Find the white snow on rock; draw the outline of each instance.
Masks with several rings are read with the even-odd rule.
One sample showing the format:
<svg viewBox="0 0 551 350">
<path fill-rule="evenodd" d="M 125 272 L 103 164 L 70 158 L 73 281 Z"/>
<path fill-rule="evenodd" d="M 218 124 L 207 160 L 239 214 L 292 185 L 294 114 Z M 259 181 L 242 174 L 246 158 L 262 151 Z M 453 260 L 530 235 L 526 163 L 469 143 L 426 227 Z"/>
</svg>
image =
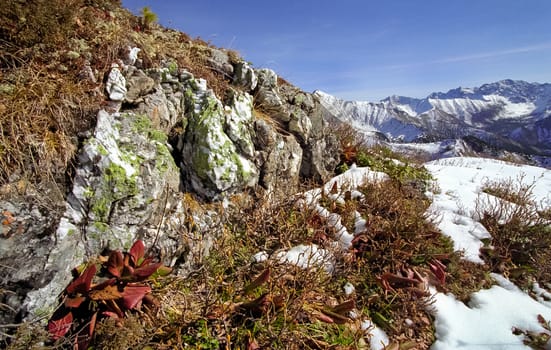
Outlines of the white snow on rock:
<svg viewBox="0 0 551 350">
<path fill-rule="evenodd" d="M 342 224 L 342 220 L 339 214 L 331 212 L 319 203 L 323 193 L 338 202 L 344 200 L 344 195 L 345 191 L 350 191 L 353 198 L 361 197 L 361 193 L 355 189 L 369 182 L 383 181 L 389 177 L 385 174 L 380 172 L 375 172 L 368 168 L 359 168 L 354 165 L 348 171 L 333 178 L 329 181 L 321 188 L 317 188 L 298 195 L 297 205 L 302 206 L 306 206 L 314 210 L 321 218 L 325 219 L 328 226 L 333 228 L 336 233 L 334 239 L 333 246 L 339 249 L 346 250 L 350 248 L 354 235 L 348 232 L 347 228 Z M 281 263 L 290 263 L 306 269 L 316 266 L 324 268 L 327 272 L 332 273 L 334 269 L 334 255 L 328 250 L 322 249 L 313 243 L 309 245 L 299 245 L 287 250 L 281 251 L 275 254 L 274 259 Z M 366 223 L 357 212 L 356 219 L 355 233 L 364 231 Z M 336 194 L 330 194 L 335 183 L 338 190 Z M 261 251 L 252 258 L 258 262 L 257 256 L 264 256 Z"/>
<path fill-rule="evenodd" d="M 257 253 L 252 257 L 253 262 L 257 263 L 261 263 L 268 260 L 269 258 L 269 254 L 266 252 L 262 251 Z"/>
<path fill-rule="evenodd" d="M 345 293 L 345 295 L 349 296 L 353 294 L 355 292 L 355 288 L 353 284 L 349 282 L 347 282 L 343 287 L 343 289 Z"/>
<path fill-rule="evenodd" d="M 138 57 L 138 55 L 141 50 L 141 49 L 137 47 L 134 47 L 129 50 L 129 51 L 127 59 L 128 60 L 128 64 L 133 65 L 134 65 Z"/>
<path fill-rule="evenodd" d="M 352 198 L 362 197 L 361 192 L 355 191 L 358 187 L 370 182 L 379 182 L 388 179 L 388 175 L 381 172 L 374 171 L 367 167 L 357 167 L 353 164 L 349 170 L 331 179 L 321 188 L 317 188 L 304 193 L 304 200 L 301 202 L 306 205 L 327 221 L 327 224 L 335 230 L 339 246 L 345 250 L 350 248 L 354 235 L 350 233 L 342 223 L 340 215 L 331 212 L 320 204 L 319 201 L 324 193 L 333 200 L 339 203 L 344 203 L 344 198 L 346 191 L 350 191 Z M 361 217 L 357 217 L 356 225 L 356 233 L 366 221 L 362 221 Z M 331 193 L 334 187 L 337 189 L 337 193 Z"/>
</svg>

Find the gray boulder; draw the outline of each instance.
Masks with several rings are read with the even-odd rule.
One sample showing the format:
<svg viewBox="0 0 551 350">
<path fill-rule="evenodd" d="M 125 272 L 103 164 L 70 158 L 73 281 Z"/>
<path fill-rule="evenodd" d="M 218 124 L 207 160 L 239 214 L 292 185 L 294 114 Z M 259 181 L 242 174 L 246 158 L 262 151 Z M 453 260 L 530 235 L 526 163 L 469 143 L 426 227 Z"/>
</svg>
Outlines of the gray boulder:
<svg viewBox="0 0 551 350">
<path fill-rule="evenodd" d="M 256 74 L 253 68 L 251 68 L 247 62 L 241 61 L 235 65 L 234 70 L 233 83 L 237 86 L 241 87 L 249 92 L 254 90 L 256 88 L 258 81 Z"/>
<path fill-rule="evenodd" d="M 250 129 L 252 122 L 252 99 L 248 94 L 234 95 L 231 105 L 224 107 L 211 90 L 207 89 L 206 82 L 201 79 L 197 81 L 192 81 L 191 88 L 186 94 L 187 98 L 186 105 L 187 127 L 181 141 L 181 151 L 183 163 L 182 168 L 185 178 L 192 190 L 204 197 L 210 199 L 218 198 L 226 194 L 242 191 L 246 188 L 255 186 L 258 180 L 258 171 L 254 163 L 250 158 L 254 150 Z"/>
<path fill-rule="evenodd" d="M 260 118 L 255 121 L 255 130 L 256 132 L 255 143 L 259 151 L 258 159 L 260 171 L 260 176 L 259 183 L 270 192 L 275 190 L 284 188 L 290 192 L 298 187 L 300 176 L 301 165 L 303 154 L 303 150 L 293 135 L 278 133 L 275 127 Z"/>
<path fill-rule="evenodd" d="M 155 86 L 155 81 L 144 73 L 142 70 L 135 70 L 131 76 L 127 78 L 126 85 L 127 83 L 127 92 L 125 96 L 125 101 L 131 103 L 137 103 L 141 101 L 143 97 L 151 92 Z"/>
<path fill-rule="evenodd" d="M 230 61 L 227 51 L 219 49 L 214 48 L 210 48 L 210 56 L 208 60 L 209 64 L 212 68 L 218 72 L 223 74 L 227 77 L 233 77 L 234 69 Z"/>
<path fill-rule="evenodd" d="M 277 76 L 275 72 L 269 69 L 255 70 L 258 78 L 258 84 L 255 91 L 255 104 L 260 109 L 282 124 L 287 124 L 290 120 L 290 114 L 285 103 L 283 101 L 280 96 L 277 83 Z"/>
</svg>

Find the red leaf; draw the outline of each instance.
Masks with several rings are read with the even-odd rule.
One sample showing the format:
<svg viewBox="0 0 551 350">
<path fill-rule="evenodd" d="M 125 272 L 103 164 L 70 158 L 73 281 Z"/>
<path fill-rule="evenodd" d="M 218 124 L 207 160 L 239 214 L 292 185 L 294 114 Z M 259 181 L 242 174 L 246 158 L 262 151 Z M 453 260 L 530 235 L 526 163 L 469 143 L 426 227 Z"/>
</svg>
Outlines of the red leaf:
<svg viewBox="0 0 551 350">
<path fill-rule="evenodd" d="M 257 278 L 244 288 L 245 293 L 247 294 L 251 292 L 255 289 L 263 284 L 269 280 L 271 271 L 270 272 L 270 268 L 268 268 L 262 272 Z"/>
<path fill-rule="evenodd" d="M 137 285 L 128 284 L 124 289 L 122 295 L 122 301 L 125 308 L 130 310 L 136 308 L 140 305 L 142 300 L 145 296 L 147 294 L 151 292 L 151 288 L 147 286 Z"/>
<path fill-rule="evenodd" d="M 130 250 L 129 253 L 132 258 L 132 260 L 134 264 L 134 266 L 138 266 L 140 264 L 140 260 L 142 260 L 145 254 L 145 247 L 144 243 L 140 240 L 137 240 L 133 245 Z"/>
<path fill-rule="evenodd" d="M 346 301 L 331 308 L 330 311 L 343 316 L 354 309 L 356 306 L 355 302 L 353 299 Z"/>
<path fill-rule="evenodd" d="M 78 293 L 85 294 L 90 288 L 91 282 L 96 272 L 96 265 L 90 265 L 80 276 L 71 283 L 69 285 L 66 290 L 69 294 Z"/>
<path fill-rule="evenodd" d="M 107 264 L 107 269 L 110 274 L 115 277 L 120 278 L 124 265 L 124 259 L 122 253 L 119 251 L 114 251 L 110 253 L 109 258 Z"/>
<path fill-rule="evenodd" d="M 134 268 L 128 265 L 125 265 L 122 272 L 122 276 L 124 277 L 133 276 L 135 271 Z"/>
<path fill-rule="evenodd" d="M 59 319 L 55 320 L 50 320 L 48 323 L 48 331 L 54 341 L 62 337 L 70 330 L 73 320 L 73 316 L 71 312 L 68 312 L 65 316 Z"/>
<path fill-rule="evenodd" d="M 138 268 L 134 270 L 133 275 L 137 281 L 145 280 L 146 279 L 156 272 L 158 268 L 162 267 L 162 263 L 154 263 L 156 264 L 151 264 L 144 266 Z"/>
<path fill-rule="evenodd" d="M 84 350 L 88 349 L 88 346 L 92 338 L 95 328 L 96 321 L 97 317 L 97 311 L 92 316 L 90 320 L 78 333 L 75 340 L 76 350 Z"/>
<path fill-rule="evenodd" d="M 391 290 L 394 288 L 402 288 L 410 286 L 415 286 L 420 282 L 414 279 L 401 276 L 387 272 L 380 277 L 381 282 L 383 286 L 386 290 Z"/>
<path fill-rule="evenodd" d="M 445 273 L 446 266 L 439 261 L 435 259 L 428 263 L 431 271 L 441 285 L 445 285 L 446 275 L 446 271 Z"/>
<path fill-rule="evenodd" d="M 323 322 L 331 324 L 336 322 L 330 317 L 320 312 L 318 312 L 314 314 L 314 315 L 317 319 Z"/>
</svg>

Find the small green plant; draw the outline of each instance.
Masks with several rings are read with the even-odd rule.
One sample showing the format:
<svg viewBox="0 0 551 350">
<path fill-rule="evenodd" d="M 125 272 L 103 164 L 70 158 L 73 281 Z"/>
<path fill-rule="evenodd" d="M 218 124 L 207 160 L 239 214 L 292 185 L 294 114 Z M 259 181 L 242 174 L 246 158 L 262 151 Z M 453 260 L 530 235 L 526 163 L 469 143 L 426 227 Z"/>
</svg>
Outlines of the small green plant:
<svg viewBox="0 0 551 350">
<path fill-rule="evenodd" d="M 150 27 L 157 22 L 158 18 L 158 16 L 147 6 L 146 6 L 141 9 L 141 23 L 144 30 L 148 30 L 152 28 Z"/>
<path fill-rule="evenodd" d="M 62 295 L 62 302 L 48 323 L 48 330 L 53 341 L 74 337 L 73 346 L 76 350 L 87 349 L 94 333 L 96 324 L 101 318 L 110 317 L 117 319 L 125 318 L 125 311 L 139 309 L 143 303 L 153 305 L 157 302 L 150 296 L 151 288 L 141 282 L 147 280 L 154 274 L 163 275 L 170 273 L 170 269 L 158 262 L 154 263 L 152 258 L 145 256 L 145 245 L 139 240 L 134 243 L 129 252 L 124 254 L 119 251 L 113 251 L 101 264 L 89 263 L 77 268 L 78 277 L 67 286 Z"/>
</svg>

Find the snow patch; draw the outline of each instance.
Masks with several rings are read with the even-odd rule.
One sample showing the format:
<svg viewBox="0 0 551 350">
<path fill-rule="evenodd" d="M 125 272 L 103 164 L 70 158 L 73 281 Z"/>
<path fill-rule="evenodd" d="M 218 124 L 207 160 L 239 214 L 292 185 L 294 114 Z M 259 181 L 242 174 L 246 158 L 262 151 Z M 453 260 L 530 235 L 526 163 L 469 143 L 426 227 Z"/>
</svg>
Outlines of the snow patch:
<svg viewBox="0 0 551 350">
<path fill-rule="evenodd" d="M 309 269 L 317 267 L 323 267 L 328 273 L 332 273 L 334 269 L 334 256 L 327 250 L 320 248 L 314 244 L 309 245 L 299 245 L 285 251 L 280 251 L 275 255 L 275 259 L 282 263 L 286 263 L 293 264 L 304 269 Z"/>
<path fill-rule="evenodd" d="M 482 290 L 473 294 L 467 305 L 459 301 L 451 294 L 433 293 L 434 302 L 433 306 L 436 310 L 435 315 L 436 341 L 431 348 L 432 350 L 465 349 L 530 349 L 523 342 L 522 336 L 513 335 L 512 326 L 527 331 L 542 332 L 546 331 L 538 322 L 537 318 L 540 314 L 547 320 L 551 320 L 551 308 L 531 298 L 502 276 L 492 273 L 492 277 L 500 284 L 488 289 Z"/>
<path fill-rule="evenodd" d="M 368 332 L 370 336 L 369 339 L 370 345 L 370 349 L 375 350 L 383 350 L 390 342 L 388 337 L 385 332 L 374 324 L 369 318 L 361 322 L 361 330 Z"/>
</svg>

